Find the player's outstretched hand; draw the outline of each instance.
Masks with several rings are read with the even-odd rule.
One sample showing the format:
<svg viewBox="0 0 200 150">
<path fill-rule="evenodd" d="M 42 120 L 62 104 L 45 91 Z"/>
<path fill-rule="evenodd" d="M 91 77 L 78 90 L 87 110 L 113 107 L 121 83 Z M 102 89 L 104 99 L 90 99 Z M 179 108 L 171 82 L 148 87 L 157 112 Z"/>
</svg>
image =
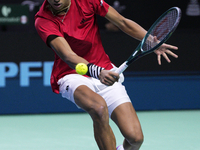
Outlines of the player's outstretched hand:
<svg viewBox="0 0 200 150">
<path fill-rule="evenodd" d="M 178 58 L 178 55 L 177 55 L 170 50 L 178 50 L 178 47 L 167 44 L 163 43 L 165 44 L 162 44 L 159 48 L 154 51 L 157 55 L 158 64 L 161 65 L 161 56 L 163 56 L 169 64 L 171 61 L 167 55 L 167 54 L 173 56 L 174 58 Z"/>
<path fill-rule="evenodd" d="M 99 76 L 99 78 L 101 82 L 102 83 L 108 86 L 110 86 L 114 84 L 114 83 L 118 81 L 119 77 L 119 74 L 109 70 L 104 70 L 106 69 L 102 70 Z"/>
</svg>

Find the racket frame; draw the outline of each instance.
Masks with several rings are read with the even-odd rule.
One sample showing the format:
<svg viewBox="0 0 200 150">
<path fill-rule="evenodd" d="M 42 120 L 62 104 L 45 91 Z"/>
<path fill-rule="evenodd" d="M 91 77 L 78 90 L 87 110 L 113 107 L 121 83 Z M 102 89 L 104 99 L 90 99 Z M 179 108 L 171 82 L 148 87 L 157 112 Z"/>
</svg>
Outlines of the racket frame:
<svg viewBox="0 0 200 150">
<path fill-rule="evenodd" d="M 159 48 L 163 43 L 167 41 L 172 34 L 176 29 L 180 21 L 181 17 L 181 9 L 177 7 L 173 7 L 169 9 L 160 16 L 153 24 L 150 28 L 147 33 L 143 39 L 137 47 L 129 58 L 122 64 L 117 68 L 115 72 L 121 74 L 131 63 L 144 56 L 148 54 L 153 52 L 155 50 Z M 145 51 L 143 51 L 141 50 L 143 45 L 147 39 L 148 37 L 148 36 L 152 30 L 157 24 L 160 20 L 170 12 L 174 10 L 174 9 L 177 10 L 177 14 L 178 14 L 177 18 L 171 30 L 165 37 L 162 41 L 161 41 L 155 46 L 149 50 Z"/>
</svg>

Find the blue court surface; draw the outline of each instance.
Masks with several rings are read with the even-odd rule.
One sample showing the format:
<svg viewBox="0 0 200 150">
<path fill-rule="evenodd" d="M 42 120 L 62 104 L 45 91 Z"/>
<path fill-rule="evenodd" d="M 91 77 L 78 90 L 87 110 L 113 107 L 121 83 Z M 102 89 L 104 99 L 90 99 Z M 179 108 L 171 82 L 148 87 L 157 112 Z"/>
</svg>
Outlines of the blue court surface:
<svg viewBox="0 0 200 150">
<path fill-rule="evenodd" d="M 33 115 L 4 115 L 0 116 L 0 150 L 98 150 L 98 148 L 93 137 L 93 133 L 92 122 L 89 115 L 85 113 L 75 113 L 73 114 L 55 114 Z M 190 111 L 141 111 L 137 112 L 144 132 L 145 140 L 140 150 L 200 150 L 200 110 L 192 110 Z M 123 138 L 118 129 L 116 125 L 110 120 L 110 124 L 113 129 L 117 141 L 117 145 L 122 144 Z"/>
</svg>

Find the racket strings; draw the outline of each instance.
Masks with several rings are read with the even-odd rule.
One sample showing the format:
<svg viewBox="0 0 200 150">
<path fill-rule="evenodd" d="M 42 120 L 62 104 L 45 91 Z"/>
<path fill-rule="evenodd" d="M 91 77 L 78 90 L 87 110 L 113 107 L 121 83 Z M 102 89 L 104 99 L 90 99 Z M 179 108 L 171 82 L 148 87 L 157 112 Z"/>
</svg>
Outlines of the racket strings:
<svg viewBox="0 0 200 150">
<path fill-rule="evenodd" d="M 155 24 L 153 28 L 150 29 L 149 34 L 148 34 L 146 39 L 143 44 L 142 49 L 143 51 L 147 51 L 158 45 L 162 40 L 166 38 L 166 37 L 173 29 L 175 24 L 176 24 L 178 16 L 178 12 L 175 10 L 173 10 L 169 12 L 168 11 L 167 15 L 166 15 Z"/>
</svg>

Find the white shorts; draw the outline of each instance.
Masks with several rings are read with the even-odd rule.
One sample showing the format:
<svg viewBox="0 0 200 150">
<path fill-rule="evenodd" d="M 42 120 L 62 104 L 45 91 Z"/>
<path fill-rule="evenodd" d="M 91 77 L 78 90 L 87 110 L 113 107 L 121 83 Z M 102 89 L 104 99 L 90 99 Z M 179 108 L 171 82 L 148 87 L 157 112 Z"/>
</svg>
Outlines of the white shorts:
<svg viewBox="0 0 200 150">
<path fill-rule="evenodd" d="M 109 86 L 105 88 L 101 89 L 102 86 L 106 86 L 100 82 L 100 80 L 90 77 L 85 77 L 81 75 L 77 74 L 69 74 L 71 75 L 67 75 L 60 79 L 59 79 L 58 83 L 60 92 L 62 95 L 62 97 L 67 99 L 71 101 L 75 104 L 76 104 L 74 100 L 74 92 L 78 86 L 83 85 L 85 85 L 98 94 L 103 97 L 107 105 L 109 113 L 109 115 L 110 117 L 114 109 L 122 103 L 131 102 L 131 101 L 126 91 L 124 86 L 119 82 L 114 83 L 113 86 Z M 77 106 L 78 105 L 75 105 L 79 108 L 81 108 Z"/>
</svg>

